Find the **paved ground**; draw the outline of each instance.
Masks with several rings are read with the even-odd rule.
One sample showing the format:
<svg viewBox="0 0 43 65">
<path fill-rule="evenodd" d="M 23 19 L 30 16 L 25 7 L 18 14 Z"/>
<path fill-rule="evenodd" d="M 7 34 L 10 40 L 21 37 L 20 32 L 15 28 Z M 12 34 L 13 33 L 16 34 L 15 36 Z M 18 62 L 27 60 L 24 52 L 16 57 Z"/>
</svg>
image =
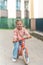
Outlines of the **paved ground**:
<svg viewBox="0 0 43 65">
<path fill-rule="evenodd" d="M 0 30 L 0 65 L 24 65 L 23 59 L 21 58 L 19 58 L 15 64 L 12 60 L 12 55 L 13 43 L 12 44 L 13 31 L 12 30 L 8 31 L 10 30 Z M 30 61 L 29 65 L 43 65 L 43 42 L 42 41 L 37 39 L 33 37 L 31 38 L 33 39 L 26 40 L 26 45 L 28 48 L 29 53 Z"/>
</svg>

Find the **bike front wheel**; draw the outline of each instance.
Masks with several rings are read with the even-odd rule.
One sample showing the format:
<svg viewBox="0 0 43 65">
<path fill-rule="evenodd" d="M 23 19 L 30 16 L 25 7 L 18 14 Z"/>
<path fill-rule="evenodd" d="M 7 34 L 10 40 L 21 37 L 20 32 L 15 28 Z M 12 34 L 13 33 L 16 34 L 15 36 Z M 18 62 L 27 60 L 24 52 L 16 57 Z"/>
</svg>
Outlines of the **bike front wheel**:
<svg viewBox="0 0 43 65">
<path fill-rule="evenodd" d="M 26 65 L 28 65 L 30 60 L 29 57 L 26 52 L 26 49 L 23 49 L 23 59 Z"/>
</svg>

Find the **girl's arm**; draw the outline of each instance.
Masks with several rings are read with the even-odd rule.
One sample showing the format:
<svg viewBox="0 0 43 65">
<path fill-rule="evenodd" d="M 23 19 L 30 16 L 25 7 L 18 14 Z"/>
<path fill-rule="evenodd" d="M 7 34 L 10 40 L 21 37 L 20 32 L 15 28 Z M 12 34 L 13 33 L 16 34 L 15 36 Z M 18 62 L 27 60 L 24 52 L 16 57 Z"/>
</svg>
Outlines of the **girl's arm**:
<svg viewBox="0 0 43 65">
<path fill-rule="evenodd" d="M 32 38 L 32 37 L 26 29 L 25 30 L 25 34 L 24 38 L 27 39 Z"/>
<path fill-rule="evenodd" d="M 31 35 L 27 36 L 27 35 L 22 38 L 27 39 L 32 38 L 32 36 Z"/>
<path fill-rule="evenodd" d="M 13 43 L 18 41 L 17 38 L 17 33 L 16 29 L 14 29 L 13 34 L 13 40 L 12 41 Z"/>
</svg>

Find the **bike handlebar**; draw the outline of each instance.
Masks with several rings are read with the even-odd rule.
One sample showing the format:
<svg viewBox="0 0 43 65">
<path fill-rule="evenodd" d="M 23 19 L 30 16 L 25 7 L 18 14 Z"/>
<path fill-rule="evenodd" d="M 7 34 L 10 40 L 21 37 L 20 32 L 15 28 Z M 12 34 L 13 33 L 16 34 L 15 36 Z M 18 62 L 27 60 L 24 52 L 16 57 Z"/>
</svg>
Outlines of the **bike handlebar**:
<svg viewBox="0 0 43 65">
<path fill-rule="evenodd" d="M 13 41 L 13 43 L 16 42 L 22 41 L 26 39 L 31 38 L 31 36 L 29 37 L 27 37 L 23 36 L 25 37 L 20 40 Z"/>
<path fill-rule="evenodd" d="M 16 42 L 22 41 L 26 39 L 27 38 L 22 38 L 21 40 L 13 41 L 13 43 Z"/>
<path fill-rule="evenodd" d="M 22 41 L 29 38 L 25 37 L 20 40 L 14 41 L 13 42 L 13 43 L 16 42 Z M 28 37 L 31 38 L 31 37 L 32 36 Z"/>
</svg>

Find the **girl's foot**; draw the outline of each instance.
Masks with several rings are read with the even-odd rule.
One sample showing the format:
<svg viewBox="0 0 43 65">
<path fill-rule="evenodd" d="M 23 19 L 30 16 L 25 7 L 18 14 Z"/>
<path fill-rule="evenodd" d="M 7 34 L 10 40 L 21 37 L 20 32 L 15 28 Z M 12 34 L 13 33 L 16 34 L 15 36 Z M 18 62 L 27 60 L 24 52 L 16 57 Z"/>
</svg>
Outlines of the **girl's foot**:
<svg viewBox="0 0 43 65">
<path fill-rule="evenodd" d="M 16 59 L 13 58 L 12 61 L 16 62 Z"/>
<path fill-rule="evenodd" d="M 29 56 L 26 60 L 27 64 L 30 62 Z"/>
</svg>

